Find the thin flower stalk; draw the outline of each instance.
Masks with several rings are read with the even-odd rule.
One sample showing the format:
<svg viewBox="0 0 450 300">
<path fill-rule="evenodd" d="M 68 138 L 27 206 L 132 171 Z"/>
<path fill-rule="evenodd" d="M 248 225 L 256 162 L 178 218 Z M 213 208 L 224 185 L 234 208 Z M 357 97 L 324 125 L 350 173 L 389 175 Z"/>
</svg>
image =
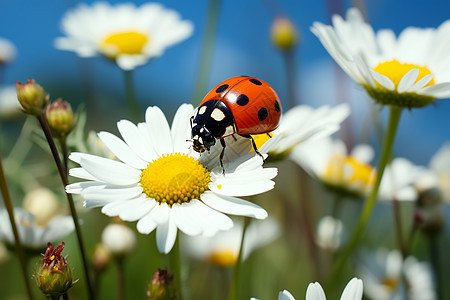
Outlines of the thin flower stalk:
<svg viewBox="0 0 450 300">
<path fill-rule="evenodd" d="M 219 0 L 209 0 L 209 6 L 208 11 L 203 42 L 201 51 L 200 56 L 200 63 L 198 68 L 198 72 L 193 96 L 193 104 L 198 105 L 201 101 L 204 95 L 207 90 L 208 81 L 213 53 L 216 34 L 218 24 L 221 1 Z"/>
<path fill-rule="evenodd" d="M 74 223 L 79 246 L 85 275 L 86 283 L 88 289 L 89 299 L 94 299 L 94 295 L 91 283 L 86 254 L 82 236 L 81 228 L 78 220 L 78 216 L 75 207 L 72 195 L 68 193 L 65 194 L 67 198 Z M 65 169 L 62 163 L 47 121 L 43 113 L 36 116 L 43 130 L 50 148 L 58 170 L 61 179 L 64 186 L 66 186 L 69 184 Z"/>
<path fill-rule="evenodd" d="M 32 300 L 33 297 L 29 281 L 29 277 L 27 274 L 27 266 L 25 254 L 21 243 L 17 228 L 15 221 L 13 207 L 4 171 L 1 154 L 0 155 L 0 187 L 3 200 L 9 216 L 11 225 L 15 240 L 15 246 L 19 259 L 22 273 L 28 297 Z"/>
<path fill-rule="evenodd" d="M 139 119 L 139 104 L 137 100 L 135 90 L 133 76 L 133 71 L 131 70 L 124 70 L 123 72 L 125 88 L 126 96 L 126 100 L 131 120 L 135 120 Z"/>
<path fill-rule="evenodd" d="M 177 236 L 173 250 L 170 254 L 170 263 L 174 277 L 175 282 L 177 299 L 179 300 L 183 300 L 183 282 L 181 274 L 180 252 L 180 246 L 179 237 Z"/>
<path fill-rule="evenodd" d="M 240 278 L 241 269 L 243 261 L 243 248 L 245 237 L 246 230 L 248 227 L 250 221 L 249 218 L 244 217 L 244 221 L 242 235 L 239 252 L 236 264 L 234 268 L 233 277 L 231 284 L 229 295 L 229 300 L 235 300 L 237 299 L 239 282 Z"/>
<path fill-rule="evenodd" d="M 358 244 L 360 238 L 369 220 L 376 202 L 379 188 L 385 167 L 390 160 L 393 146 L 402 110 L 400 107 L 391 106 L 387 131 L 384 138 L 383 146 L 381 156 L 377 168 L 377 175 L 375 183 L 371 192 L 367 200 L 364 205 L 359 221 L 351 238 L 349 245 L 336 264 L 332 274 L 330 287 L 333 288 L 337 282 L 338 277 L 340 276 L 341 272 L 350 256 L 353 252 Z"/>
</svg>

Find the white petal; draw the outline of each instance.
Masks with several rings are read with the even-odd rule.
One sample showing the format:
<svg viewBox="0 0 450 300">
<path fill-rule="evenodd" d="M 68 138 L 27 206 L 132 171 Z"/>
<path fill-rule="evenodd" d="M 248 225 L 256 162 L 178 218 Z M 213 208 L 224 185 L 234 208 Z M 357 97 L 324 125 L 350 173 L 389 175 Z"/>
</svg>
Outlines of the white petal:
<svg viewBox="0 0 450 300">
<path fill-rule="evenodd" d="M 373 159 L 375 155 L 375 151 L 374 150 L 370 145 L 366 144 L 359 144 L 354 147 L 351 152 L 351 156 L 355 157 L 355 158 L 364 163 L 370 163 Z"/>
<path fill-rule="evenodd" d="M 316 283 L 310 283 L 308 286 L 306 294 L 306 300 L 326 300 L 326 297 L 324 292 L 321 286 L 318 282 L 314 282 Z"/>
<path fill-rule="evenodd" d="M 404 92 L 408 90 L 412 87 L 416 80 L 419 74 L 419 70 L 417 69 L 413 69 L 411 70 L 403 76 L 399 83 L 397 87 L 397 91 L 400 93 Z"/>
<path fill-rule="evenodd" d="M 110 133 L 106 132 L 100 132 L 98 135 L 102 141 L 110 150 L 116 157 L 125 163 L 137 169 L 145 169 L 148 163 L 142 159 L 133 152 L 126 143 L 114 135 Z"/>
<path fill-rule="evenodd" d="M 285 290 L 281 291 L 283 292 L 279 292 L 278 296 L 278 300 L 295 300 L 295 299 L 289 291 Z"/>
<path fill-rule="evenodd" d="M 171 216 L 173 221 L 180 230 L 186 234 L 193 236 L 198 235 L 202 233 L 203 229 L 201 225 L 194 217 L 195 213 L 193 215 L 193 210 L 195 210 L 198 204 L 195 202 L 188 203 L 183 203 L 182 205 L 178 204 L 174 204 L 172 207 Z"/>
<path fill-rule="evenodd" d="M 227 214 L 246 216 L 255 218 L 260 219 L 265 219 L 268 215 L 266 211 L 261 207 L 251 202 L 237 198 L 228 196 L 220 196 L 213 193 L 209 191 L 205 191 L 201 196 L 202 201 L 207 205 L 214 209 Z"/>
<path fill-rule="evenodd" d="M 142 159 L 147 162 L 149 162 L 153 159 L 152 152 L 152 145 L 147 145 L 145 137 L 141 133 L 138 127 L 131 122 L 127 120 L 122 120 L 117 123 L 117 126 L 122 137 L 129 147 Z"/>
<path fill-rule="evenodd" d="M 106 204 L 102 209 L 102 213 L 108 216 L 112 217 L 117 216 L 124 210 L 130 207 L 135 207 L 139 202 L 141 198 L 139 196 L 138 198 L 123 200 L 117 200 Z"/>
<path fill-rule="evenodd" d="M 169 218 L 167 222 L 159 225 L 156 230 L 156 238 L 158 250 L 162 253 L 166 254 L 170 252 L 175 242 L 177 233 L 177 227 L 171 218 Z"/>
<path fill-rule="evenodd" d="M 157 106 L 147 108 L 146 113 L 146 121 L 148 128 L 150 137 L 154 148 L 159 156 L 173 152 L 173 148 L 170 129 L 167 121 L 163 113 Z"/>
<path fill-rule="evenodd" d="M 363 292 L 363 283 L 361 279 L 354 278 L 350 280 L 350 281 L 346 286 L 342 294 L 341 299 L 342 300 L 361 300 Z"/>
<path fill-rule="evenodd" d="M 421 90 L 417 92 L 420 94 L 429 95 L 438 98 L 446 98 L 450 97 L 450 82 L 445 82 L 443 83 L 435 84 L 424 88 Z"/>
<path fill-rule="evenodd" d="M 102 180 L 100 180 L 82 168 L 73 168 L 69 170 L 69 174 L 70 176 L 82 179 L 89 180 L 100 181 Z"/>
<path fill-rule="evenodd" d="M 190 142 L 188 141 L 191 137 L 191 132 L 190 119 L 193 114 L 194 109 L 192 105 L 188 104 L 184 104 L 179 107 L 174 117 L 171 129 L 171 133 L 173 142 L 173 152 L 188 153 L 189 151 Z"/>
<path fill-rule="evenodd" d="M 156 205 L 156 201 L 152 199 L 146 198 L 144 194 L 139 198 L 140 200 L 126 208 L 123 209 L 118 215 L 122 220 L 132 222 L 136 221 L 140 219 L 145 215 L 149 213 L 154 206 Z"/>
<path fill-rule="evenodd" d="M 226 215 L 215 210 L 209 207 L 202 202 L 194 199 L 195 200 L 191 200 L 191 204 L 193 201 L 195 204 L 195 211 L 193 208 L 192 213 L 193 217 L 200 223 L 203 229 L 203 236 L 210 237 L 216 234 L 220 230 L 228 230 L 233 227 L 233 223 L 231 219 Z"/>
<path fill-rule="evenodd" d="M 152 220 L 154 219 L 150 216 L 149 212 L 148 214 L 142 217 L 137 223 L 137 231 L 143 234 L 148 234 L 152 232 L 157 226 L 157 223 Z"/>
<path fill-rule="evenodd" d="M 395 90 L 395 85 L 392 81 L 391 79 L 390 79 L 386 76 L 371 70 L 371 74 L 375 81 L 377 81 L 380 85 L 389 90 Z"/>
<path fill-rule="evenodd" d="M 149 214 L 153 219 L 153 221 L 157 223 L 158 225 L 161 224 L 168 222 L 169 217 L 170 213 L 170 209 L 168 205 L 165 203 L 157 203 L 157 205 L 151 210 Z"/>
<path fill-rule="evenodd" d="M 88 156 L 83 156 L 81 159 L 80 164 L 86 171 L 102 181 L 107 182 L 112 184 L 123 185 L 127 185 L 131 184 L 136 183 L 140 180 L 141 171 L 131 167 L 123 163 L 116 161 L 104 158 L 98 157 L 93 158 Z"/>
<path fill-rule="evenodd" d="M 432 74 L 428 74 L 419 80 L 412 86 L 406 91 L 411 92 L 415 92 L 421 89 L 431 81 L 434 77 L 434 75 Z"/>
</svg>

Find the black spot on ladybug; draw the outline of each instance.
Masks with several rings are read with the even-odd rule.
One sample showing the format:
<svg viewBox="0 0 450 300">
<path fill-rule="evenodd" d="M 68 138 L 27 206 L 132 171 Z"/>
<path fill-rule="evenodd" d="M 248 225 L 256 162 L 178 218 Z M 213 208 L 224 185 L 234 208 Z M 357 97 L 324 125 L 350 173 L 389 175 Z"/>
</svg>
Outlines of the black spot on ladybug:
<svg viewBox="0 0 450 300">
<path fill-rule="evenodd" d="M 237 97 L 236 103 L 241 106 L 244 106 L 249 103 L 249 98 L 244 94 L 242 94 Z"/>
<path fill-rule="evenodd" d="M 216 93 L 220 93 L 226 90 L 229 86 L 228 84 L 225 84 L 220 86 L 216 89 Z"/>
<path fill-rule="evenodd" d="M 278 102 L 278 101 L 275 100 L 275 104 L 274 107 L 276 111 L 276 112 L 280 112 L 280 106 Z"/>
<path fill-rule="evenodd" d="M 268 112 L 266 108 L 261 108 L 258 112 L 258 118 L 260 121 L 264 121 L 268 116 Z"/>
<path fill-rule="evenodd" d="M 256 85 L 262 85 L 262 82 L 254 78 L 250 79 L 249 81 Z"/>
</svg>

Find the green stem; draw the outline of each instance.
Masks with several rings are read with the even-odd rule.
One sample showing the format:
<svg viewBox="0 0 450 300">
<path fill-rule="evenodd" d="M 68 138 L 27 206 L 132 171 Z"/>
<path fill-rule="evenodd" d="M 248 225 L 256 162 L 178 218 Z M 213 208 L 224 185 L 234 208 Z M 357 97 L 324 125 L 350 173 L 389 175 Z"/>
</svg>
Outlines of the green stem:
<svg viewBox="0 0 450 300">
<path fill-rule="evenodd" d="M 23 277 L 29 299 L 33 299 L 31 288 L 27 274 L 27 265 L 25 255 L 20 239 L 15 221 L 14 214 L 13 206 L 5 176 L 1 154 L 0 156 L 0 186 L 1 192 L 6 209 L 8 213 L 13 233 L 15 241 L 15 246 L 19 259 Z"/>
<path fill-rule="evenodd" d="M 171 271 L 174 275 L 176 288 L 177 292 L 177 299 L 179 300 L 183 300 L 183 285 L 181 272 L 180 255 L 180 246 L 179 237 L 177 236 L 175 244 L 170 254 L 170 259 Z"/>
<path fill-rule="evenodd" d="M 61 137 L 63 138 L 59 138 L 59 140 L 61 148 L 63 159 L 63 164 L 66 176 L 67 178 L 68 174 L 68 153 L 67 148 L 66 137 Z"/>
<path fill-rule="evenodd" d="M 236 300 L 237 298 L 240 273 L 243 261 L 243 249 L 245 237 L 246 230 L 249 224 L 250 220 L 248 217 L 244 217 L 244 221 L 242 235 L 241 239 L 240 248 L 236 264 L 234 270 L 233 274 L 233 278 L 231 284 L 229 296 L 229 300 Z"/>
<path fill-rule="evenodd" d="M 16 142 L 5 159 L 4 164 L 7 169 L 10 170 L 9 166 L 19 167 L 23 162 L 29 152 L 31 148 L 31 143 L 29 137 L 32 131 L 33 125 L 34 120 L 31 116 L 27 116 L 18 138 L 17 138 Z"/>
<path fill-rule="evenodd" d="M 200 103 L 204 96 L 207 91 L 208 80 L 210 71 L 213 52 L 219 16 L 221 0 L 210 0 L 207 14 L 207 18 L 205 27 L 205 32 L 202 46 L 200 56 L 200 61 L 198 70 L 197 79 L 193 95 L 192 102 L 193 105 L 196 106 Z"/>
<path fill-rule="evenodd" d="M 139 105 L 136 96 L 133 77 L 133 71 L 131 70 L 123 70 L 124 78 L 126 96 L 126 100 L 131 120 L 138 121 L 139 119 Z"/>
<path fill-rule="evenodd" d="M 125 276 L 124 263 L 124 259 L 122 258 L 118 258 L 116 259 L 118 274 L 118 299 L 120 300 L 124 300 L 126 299 L 125 294 Z"/>
<path fill-rule="evenodd" d="M 94 295 L 89 273 L 86 254 L 85 253 L 84 246 L 81 229 L 78 219 L 77 211 L 76 211 L 72 195 L 73 194 L 65 193 L 68 201 L 71 213 L 74 223 L 80 251 L 82 260 L 86 283 L 88 290 L 89 298 L 94 300 Z M 65 188 L 69 183 L 67 178 L 65 169 L 62 163 L 57 149 L 48 124 L 47 120 L 43 114 L 37 115 L 37 117 L 46 137 L 47 141 L 49 145 L 54 159 L 62 182 Z"/>
<path fill-rule="evenodd" d="M 298 83 L 297 76 L 297 72 L 298 68 L 296 65 L 295 52 L 291 50 L 283 51 L 283 55 L 285 66 L 286 77 L 287 89 L 287 110 L 291 109 L 296 105 L 298 97 L 297 90 Z M 302 103 L 299 100 L 298 103 Z"/>
<path fill-rule="evenodd" d="M 393 213 L 395 230 L 397 243 L 397 246 L 401 253 L 403 258 L 404 258 L 408 255 L 408 251 L 406 246 L 404 242 L 402 225 L 401 216 L 401 205 L 398 199 L 394 199 L 393 202 Z"/>
<path fill-rule="evenodd" d="M 355 249 L 363 232 L 365 227 L 368 222 L 376 202 L 379 188 L 385 167 L 391 158 L 391 154 L 402 110 L 400 107 L 390 107 L 390 110 L 388 126 L 386 134 L 384 138 L 383 146 L 381 156 L 377 168 L 377 175 L 375 183 L 370 195 L 365 203 L 358 223 L 356 229 L 353 233 L 349 245 L 342 255 L 338 260 L 332 273 L 331 282 L 328 288 L 333 289 L 342 275 L 342 271 L 347 262 L 348 259 Z"/>
<path fill-rule="evenodd" d="M 437 299 L 439 300 L 444 299 L 443 294 L 443 283 L 441 273 L 441 264 L 442 264 L 439 253 L 438 241 L 436 236 L 432 236 L 428 238 L 428 239 L 431 264 L 432 264 L 435 277 L 437 293 Z"/>
</svg>

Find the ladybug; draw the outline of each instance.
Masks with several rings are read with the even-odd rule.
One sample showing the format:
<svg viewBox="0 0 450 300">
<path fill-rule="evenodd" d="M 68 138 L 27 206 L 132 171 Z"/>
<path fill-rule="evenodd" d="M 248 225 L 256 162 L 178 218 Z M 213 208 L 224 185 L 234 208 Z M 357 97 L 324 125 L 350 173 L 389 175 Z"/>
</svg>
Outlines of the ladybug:
<svg viewBox="0 0 450 300">
<path fill-rule="evenodd" d="M 222 158 L 223 160 L 224 152 L 226 146 L 224 138 L 233 134 L 237 134 L 250 139 L 257 154 L 261 156 L 251 135 L 267 133 L 267 134 L 277 128 L 281 117 L 282 108 L 280 98 L 272 87 L 264 81 L 252 77 L 244 76 L 239 76 L 228 79 L 218 85 L 209 92 L 204 98 L 196 110 L 191 118 L 192 135 L 193 149 L 198 152 L 209 151 L 211 147 L 215 145 L 217 139 L 219 139 L 223 148 L 220 157 L 220 163 L 223 169 Z"/>
</svg>

